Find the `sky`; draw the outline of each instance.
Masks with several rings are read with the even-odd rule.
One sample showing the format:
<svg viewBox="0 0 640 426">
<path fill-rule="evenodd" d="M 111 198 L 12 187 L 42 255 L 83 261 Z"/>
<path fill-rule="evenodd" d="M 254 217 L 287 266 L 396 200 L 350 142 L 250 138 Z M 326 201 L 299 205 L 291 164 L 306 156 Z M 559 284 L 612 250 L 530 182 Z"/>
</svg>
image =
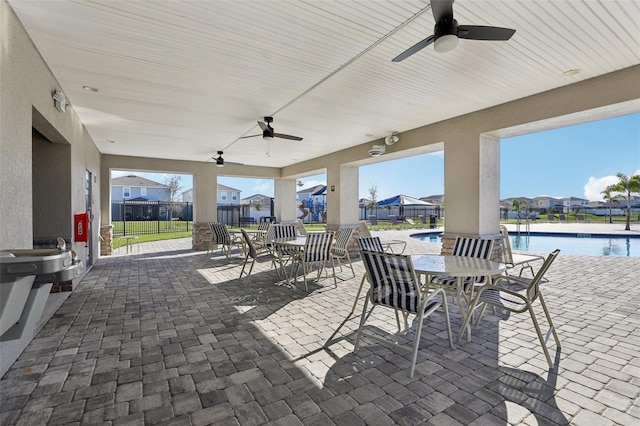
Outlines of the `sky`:
<svg viewBox="0 0 640 426">
<path fill-rule="evenodd" d="M 640 113 L 510 138 L 502 139 L 500 147 L 500 198 L 548 196 L 560 198 L 570 196 L 594 200 L 602 200 L 601 191 L 610 184 L 617 182 L 616 173 L 621 172 L 629 176 L 640 173 Z M 374 164 L 360 167 L 359 198 L 368 198 L 371 186 L 377 187 L 377 199 L 380 200 L 400 194 L 410 195 L 417 198 L 444 193 L 444 160 L 443 151 L 429 154 Z M 242 198 L 257 194 L 273 196 L 273 179 L 232 178 L 220 176 L 218 182 L 240 190 Z M 326 174 L 302 177 L 302 189 L 326 183 Z M 136 174 L 164 184 L 166 175 L 136 172 Z M 192 188 L 192 175 L 181 175 L 182 191 Z M 122 176 L 133 172 L 114 172 L 112 177 Z"/>
</svg>

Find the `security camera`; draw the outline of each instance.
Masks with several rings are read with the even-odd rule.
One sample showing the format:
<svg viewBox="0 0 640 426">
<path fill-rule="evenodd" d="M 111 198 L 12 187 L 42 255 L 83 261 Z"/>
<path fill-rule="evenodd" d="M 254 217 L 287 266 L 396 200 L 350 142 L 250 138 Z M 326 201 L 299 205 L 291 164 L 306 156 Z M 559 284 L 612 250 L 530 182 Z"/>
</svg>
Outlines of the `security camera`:
<svg viewBox="0 0 640 426">
<path fill-rule="evenodd" d="M 369 155 L 373 157 L 377 157 L 385 153 L 385 146 L 383 145 L 373 145 L 371 149 L 368 151 Z"/>
</svg>

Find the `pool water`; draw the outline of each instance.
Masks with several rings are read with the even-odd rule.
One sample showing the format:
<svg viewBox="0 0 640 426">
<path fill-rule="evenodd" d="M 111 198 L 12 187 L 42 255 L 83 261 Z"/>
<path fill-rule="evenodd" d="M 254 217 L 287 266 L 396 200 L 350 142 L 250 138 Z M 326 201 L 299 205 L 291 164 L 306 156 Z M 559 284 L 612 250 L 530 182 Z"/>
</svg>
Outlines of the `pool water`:
<svg viewBox="0 0 640 426">
<path fill-rule="evenodd" d="M 519 235 L 510 234 L 510 240 L 513 251 L 541 253 L 549 253 L 557 248 L 564 254 L 596 256 L 609 256 L 640 257 L 640 238 L 631 237 L 609 236 L 589 236 L 589 233 L 584 236 L 572 235 L 532 235 L 528 236 L 524 234 Z M 430 233 L 411 235 L 415 238 L 425 242 L 440 243 L 440 234 Z"/>
</svg>

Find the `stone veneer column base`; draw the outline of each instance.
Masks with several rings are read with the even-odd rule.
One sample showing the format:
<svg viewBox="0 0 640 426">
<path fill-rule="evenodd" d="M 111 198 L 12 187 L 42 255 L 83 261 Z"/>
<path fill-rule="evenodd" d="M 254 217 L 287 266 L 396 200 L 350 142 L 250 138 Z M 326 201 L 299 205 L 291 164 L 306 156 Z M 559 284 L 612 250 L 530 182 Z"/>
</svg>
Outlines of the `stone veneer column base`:
<svg viewBox="0 0 640 426">
<path fill-rule="evenodd" d="M 111 255 L 113 251 L 113 225 L 105 225 L 100 227 L 100 256 L 106 256 Z"/>
<path fill-rule="evenodd" d="M 208 222 L 202 223 L 194 223 L 192 229 L 192 249 L 197 250 L 204 251 L 209 249 L 210 242 L 212 237 Z"/>
</svg>

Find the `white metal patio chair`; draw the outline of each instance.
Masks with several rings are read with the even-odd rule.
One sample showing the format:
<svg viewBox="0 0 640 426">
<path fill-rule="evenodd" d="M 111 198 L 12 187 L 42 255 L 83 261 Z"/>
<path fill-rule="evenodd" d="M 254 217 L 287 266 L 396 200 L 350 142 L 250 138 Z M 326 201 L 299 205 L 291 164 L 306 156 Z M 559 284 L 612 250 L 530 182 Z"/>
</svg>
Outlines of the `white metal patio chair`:
<svg viewBox="0 0 640 426">
<path fill-rule="evenodd" d="M 529 254 L 516 253 L 512 252 L 509 233 L 506 227 L 502 224 L 501 228 L 501 232 L 503 236 L 503 261 L 507 267 L 507 274 L 511 275 L 509 271 L 518 267 L 520 268 L 518 276 L 522 276 L 523 271 L 527 268 L 530 272 L 532 277 L 535 276 L 535 271 L 531 264 L 537 262 L 544 262 L 545 258 L 544 256 Z"/>
<path fill-rule="evenodd" d="M 297 276 L 298 268 L 302 266 L 303 277 L 305 288 L 308 292 L 307 279 L 307 275 L 312 271 L 314 264 L 317 268 L 318 275 L 316 279 L 319 280 L 323 269 L 327 269 L 327 278 L 328 276 L 328 267 L 331 267 L 335 287 L 337 288 L 337 281 L 331 252 L 334 236 L 333 232 L 317 232 L 309 233 L 306 237 L 304 248 L 293 253 L 293 259 L 292 272 L 295 268 L 294 277 L 297 281 Z"/>
<path fill-rule="evenodd" d="M 265 261 L 271 261 L 272 265 L 276 270 L 279 275 L 280 273 L 277 267 L 276 258 L 267 247 L 256 247 L 253 240 L 245 230 L 241 229 L 242 234 L 246 247 L 245 260 L 239 277 L 242 278 L 244 271 L 250 257 L 252 260 L 247 276 L 251 274 L 253 268 L 256 262 Z"/>
<path fill-rule="evenodd" d="M 361 237 L 357 239 L 358 245 L 360 251 L 368 251 L 385 252 L 384 248 L 379 237 Z M 364 284 L 366 280 L 368 280 L 366 269 L 364 273 L 357 291 L 355 299 L 352 307 L 351 314 L 355 313 L 356 306 L 358 301 Z M 398 322 L 398 327 L 400 330 L 399 320 Z"/>
<path fill-rule="evenodd" d="M 382 243 L 385 252 L 391 253 L 402 254 L 405 249 L 407 244 L 406 241 L 398 240 L 393 240 L 389 241 L 386 241 Z M 366 222 L 362 221 L 359 224 L 359 237 L 372 237 L 369 229 L 367 226 Z"/>
<path fill-rule="evenodd" d="M 351 269 L 354 278 L 356 276 L 353 268 L 348 249 L 348 245 L 351 240 L 354 230 L 353 228 L 339 228 L 336 239 L 331 251 L 332 259 L 337 259 L 340 267 L 340 271 L 342 272 L 342 260 L 346 258 Z"/>
<path fill-rule="evenodd" d="M 273 245 L 272 249 L 279 260 L 282 271 L 285 277 L 286 275 L 285 267 L 299 251 L 299 248 L 289 246 L 277 245 Z M 275 239 L 295 239 L 297 235 L 296 226 L 292 223 L 287 224 L 272 224 L 268 231 L 273 230 L 273 238 L 271 239 L 267 239 L 267 243 Z M 269 231 L 267 236 L 270 238 Z"/>
<path fill-rule="evenodd" d="M 484 284 L 487 280 L 487 276 L 469 277 L 463 279 L 462 287 L 459 286 L 458 277 L 444 276 L 433 276 L 427 284 L 428 288 L 442 288 L 448 293 L 455 297 L 461 314 L 464 315 L 465 310 L 462 303 L 463 299 L 469 304 L 471 301 L 471 293 L 475 284 Z M 454 256 L 462 256 L 485 259 L 489 259 L 492 253 L 494 240 L 472 237 L 456 237 L 452 254 Z"/>
<path fill-rule="evenodd" d="M 377 306 L 392 308 L 396 313 L 396 320 L 399 311 L 406 315 L 413 314 L 417 315 L 417 328 L 415 332 L 410 372 L 409 376 L 413 378 L 417 357 L 424 319 L 441 307 L 443 308 L 450 347 L 453 348 L 451 328 L 445 292 L 441 288 L 427 295 L 422 292 L 420 283 L 417 278 L 410 256 L 400 255 L 364 250 L 360 252 L 371 287 L 368 291 L 356 337 L 354 352 L 358 352 L 363 327 L 366 320 Z M 370 337 L 389 343 L 391 342 L 371 334 Z M 368 303 L 372 304 L 371 311 L 367 313 Z M 398 347 L 409 349 L 403 346 L 398 345 Z"/>
<path fill-rule="evenodd" d="M 242 251 L 245 249 L 241 239 L 231 235 L 225 225 L 220 223 L 209 223 L 210 230 L 212 235 L 212 239 L 210 245 L 210 250 L 211 254 L 217 245 L 221 247 L 221 252 L 229 259 L 231 255 L 231 250 L 234 245 Z"/>
<path fill-rule="evenodd" d="M 553 365 L 546 343 L 551 332 L 558 348 L 561 346 L 558 336 L 540 289 L 540 285 L 542 278 L 558 255 L 561 250 L 557 249 L 549 254 L 541 267 L 532 279 L 520 277 L 507 276 L 498 278 L 495 283 L 489 283 L 479 289 L 469 307 L 467 315 L 457 339 L 459 339 L 472 318 L 471 314 L 478 305 L 483 304 L 480 313 L 476 321 L 476 325 L 480 320 L 488 306 L 501 308 L 513 313 L 529 313 L 550 369 Z M 550 328 L 544 338 L 534 311 L 533 305 L 536 300 L 539 300 Z"/>
</svg>

